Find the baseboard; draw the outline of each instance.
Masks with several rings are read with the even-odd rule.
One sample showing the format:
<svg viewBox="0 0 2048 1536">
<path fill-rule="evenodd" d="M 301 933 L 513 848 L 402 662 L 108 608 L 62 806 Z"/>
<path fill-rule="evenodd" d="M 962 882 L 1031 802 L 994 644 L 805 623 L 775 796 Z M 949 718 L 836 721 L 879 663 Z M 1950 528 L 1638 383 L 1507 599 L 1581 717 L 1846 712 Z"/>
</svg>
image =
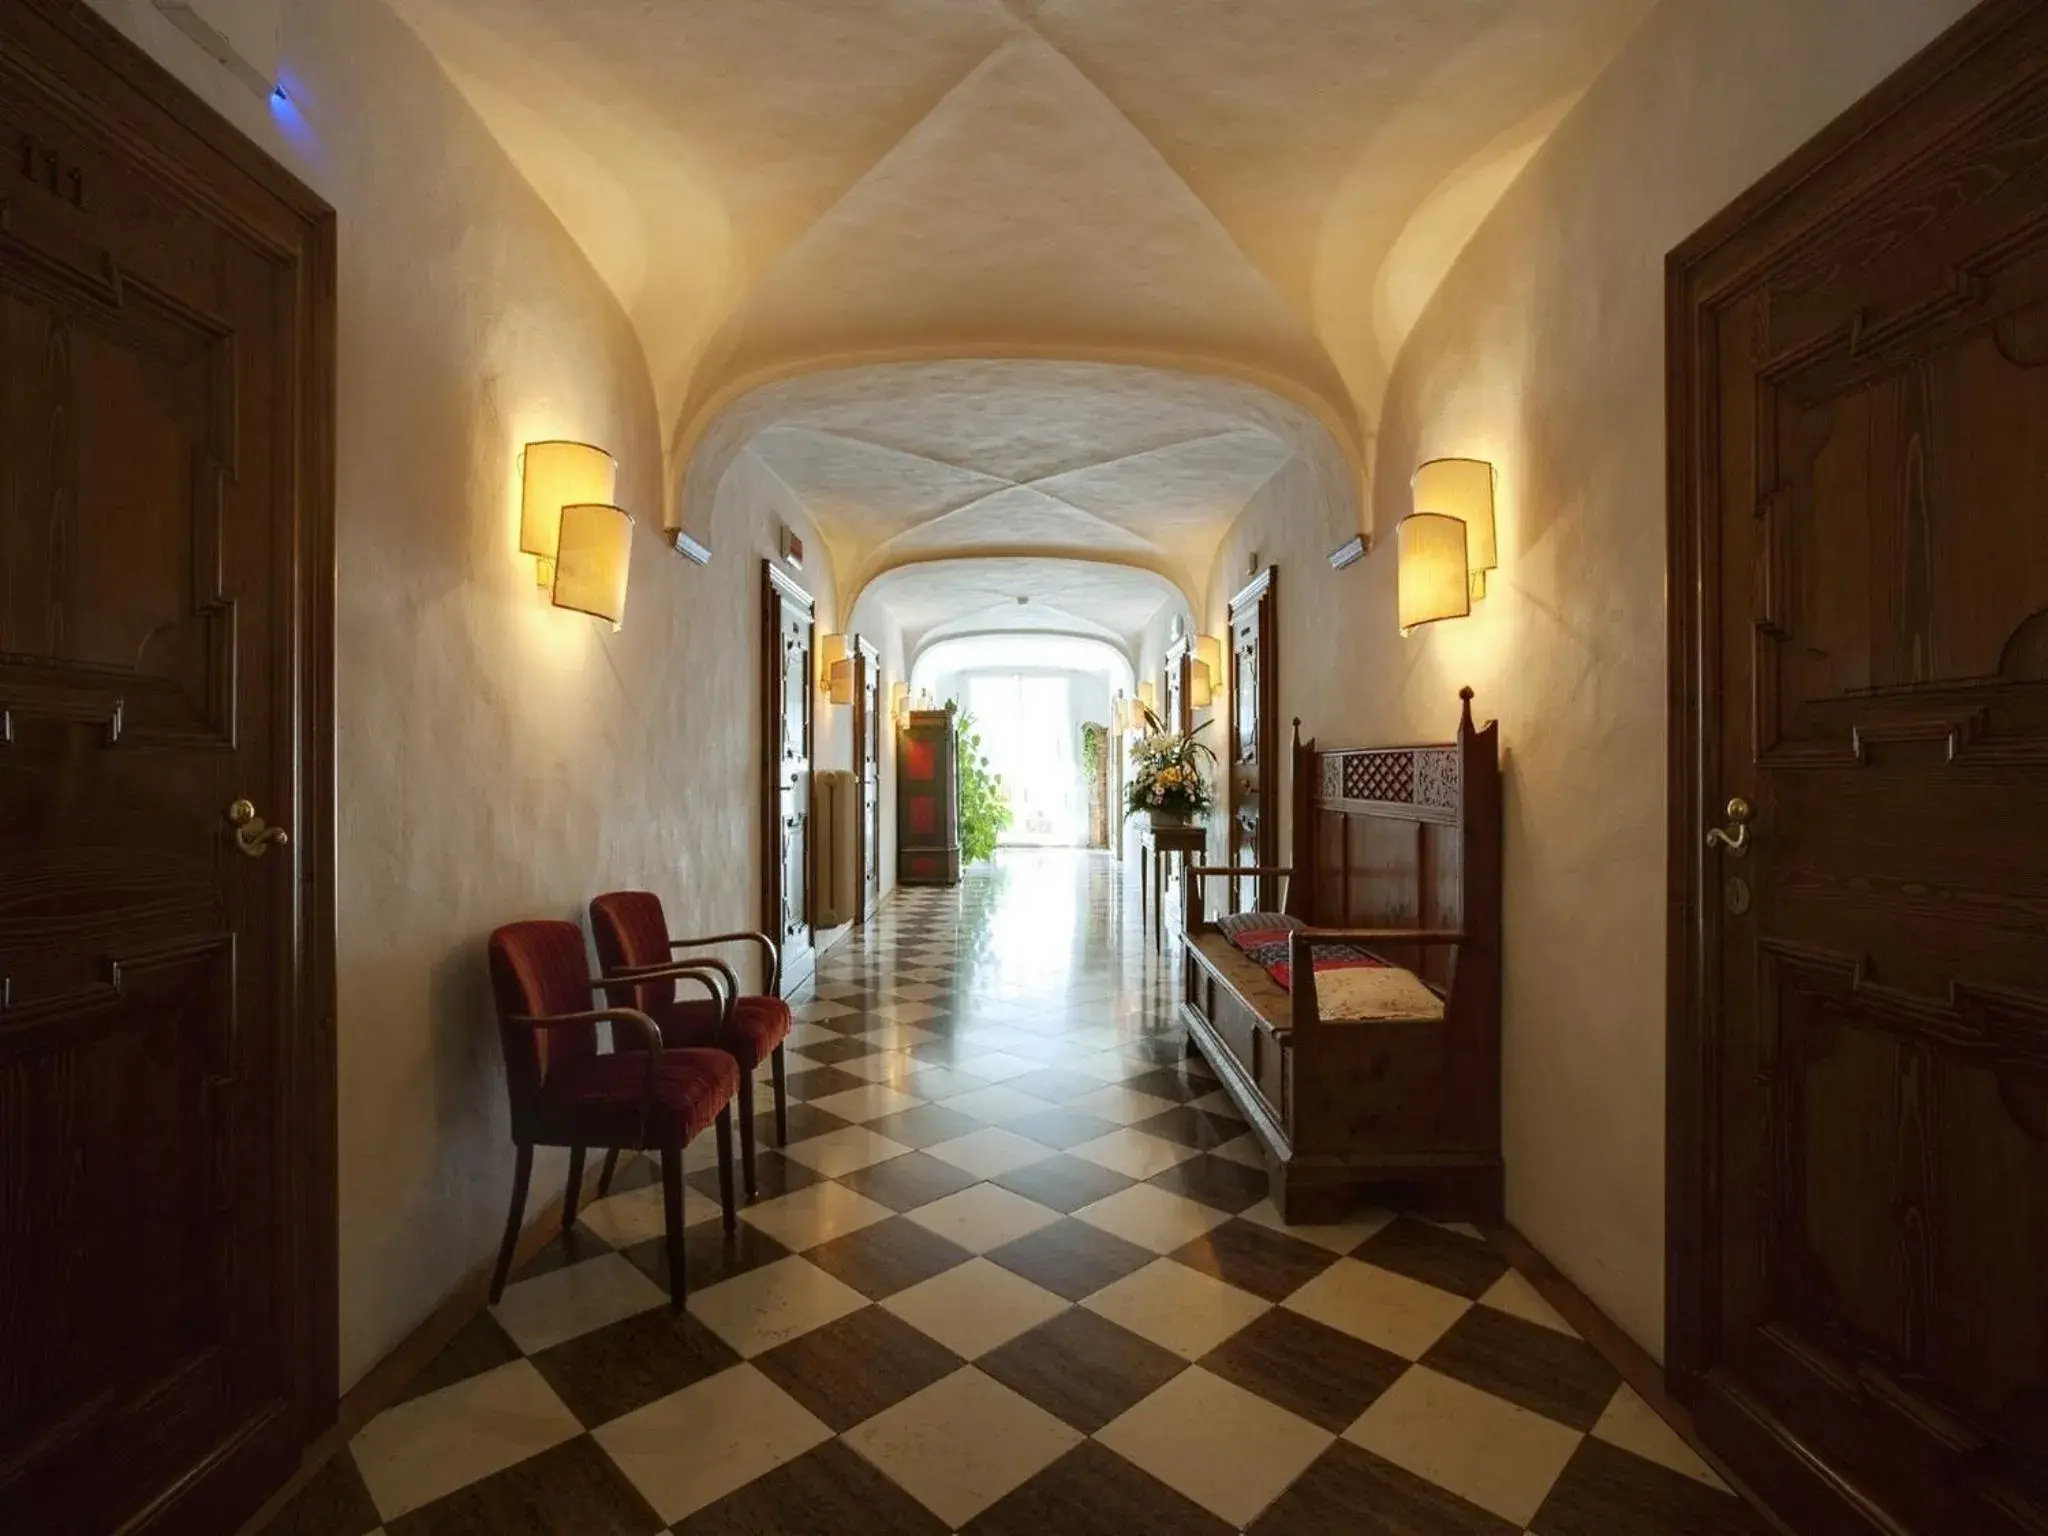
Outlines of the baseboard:
<svg viewBox="0 0 2048 1536">
<path fill-rule="evenodd" d="M 340 1398 L 333 1424 L 305 1449 L 298 1471 L 241 1528 L 237 1536 L 257 1536 L 360 1430 L 396 1400 L 414 1378 L 488 1304 L 490 1280 L 496 1254 L 464 1279 L 428 1318 Z M 546 1204 L 524 1227 L 515 1251 L 515 1271 L 559 1235 L 564 1200 L 559 1196 Z M 586 1172 L 582 1204 L 595 1199 L 602 1158 Z"/>
<path fill-rule="evenodd" d="M 1795 1536 L 1700 1439 L 1691 1410 L 1668 1391 L 1662 1367 L 1514 1227 L 1504 1224 L 1485 1228 L 1488 1239 L 1566 1323 L 1601 1354 L 1631 1388 L 1759 1515 L 1785 1536 Z"/>
</svg>

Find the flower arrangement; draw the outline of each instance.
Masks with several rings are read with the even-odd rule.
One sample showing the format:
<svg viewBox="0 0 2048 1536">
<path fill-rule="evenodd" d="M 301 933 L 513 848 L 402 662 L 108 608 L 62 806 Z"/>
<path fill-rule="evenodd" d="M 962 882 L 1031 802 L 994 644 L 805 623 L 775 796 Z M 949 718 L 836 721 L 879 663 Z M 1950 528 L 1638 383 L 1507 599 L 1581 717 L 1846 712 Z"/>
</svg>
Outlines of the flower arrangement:
<svg viewBox="0 0 2048 1536">
<path fill-rule="evenodd" d="M 1204 771 L 1203 760 L 1214 763 L 1214 751 L 1195 739 L 1208 722 L 1186 732 L 1169 731 L 1154 712 L 1144 709 L 1145 730 L 1130 747 L 1132 771 L 1125 795 L 1126 816 L 1149 812 L 1159 819 L 1186 821 L 1209 811 L 1215 803 L 1214 792 Z"/>
</svg>

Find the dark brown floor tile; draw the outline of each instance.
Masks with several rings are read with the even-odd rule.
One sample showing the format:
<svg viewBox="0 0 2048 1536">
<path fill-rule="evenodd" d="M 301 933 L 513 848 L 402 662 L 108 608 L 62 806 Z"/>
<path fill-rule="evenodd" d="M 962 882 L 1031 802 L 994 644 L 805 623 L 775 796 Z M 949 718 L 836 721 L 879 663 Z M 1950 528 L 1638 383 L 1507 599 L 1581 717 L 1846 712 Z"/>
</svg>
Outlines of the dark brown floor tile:
<svg viewBox="0 0 2048 1536">
<path fill-rule="evenodd" d="M 921 1148 L 983 1129 L 983 1122 L 938 1104 L 928 1103 L 866 1122 L 868 1129 L 906 1146 Z M 919 1091 L 909 1083 L 896 1085 L 910 1092 Z"/>
<path fill-rule="evenodd" d="M 849 1536 L 943 1536 L 949 1528 L 880 1471 L 836 1439 L 826 1443 L 685 1519 L 673 1528 L 675 1536 Z"/>
<path fill-rule="evenodd" d="M 872 1300 L 880 1300 L 970 1260 L 973 1254 L 900 1215 L 864 1227 L 806 1251 L 806 1259 Z"/>
<path fill-rule="evenodd" d="M 565 1233 L 557 1233 L 530 1259 L 514 1271 L 510 1283 L 515 1283 L 549 1273 L 612 1251 L 610 1245 L 580 1224 Z"/>
<path fill-rule="evenodd" d="M 1186 1369 L 1185 1360 L 1085 1308 L 1075 1306 L 978 1359 L 978 1368 L 1076 1429 L 1092 1434 Z"/>
<path fill-rule="evenodd" d="M 1176 1026 L 1168 1031 L 1145 1036 L 1126 1042 L 1121 1048 L 1125 1054 L 1143 1058 L 1157 1067 L 1174 1067 L 1198 1059 L 1186 1056 L 1185 1034 Z"/>
<path fill-rule="evenodd" d="M 685 1233 L 685 1277 L 687 1288 L 694 1292 L 788 1256 L 790 1250 L 747 1222 L 740 1222 L 729 1235 L 716 1220 L 689 1225 Z M 655 1238 L 622 1251 L 624 1256 L 666 1291 L 670 1289 L 665 1239 Z"/>
<path fill-rule="evenodd" d="M 1619 1376 L 1600 1353 L 1586 1342 L 1487 1306 L 1473 1306 L 1422 1358 L 1430 1368 L 1585 1432 L 1592 1430 L 1620 1385 Z"/>
<path fill-rule="evenodd" d="M 535 1367 L 585 1427 L 592 1429 L 740 1362 L 739 1355 L 691 1315 L 660 1306 L 567 1340 L 532 1357 Z"/>
<path fill-rule="evenodd" d="M 1200 1361 L 1205 1369 L 1332 1432 L 1342 1433 L 1409 1368 L 1409 1361 L 1287 1309 L 1275 1307 L 1238 1332 Z"/>
<path fill-rule="evenodd" d="M 1339 1255 L 1307 1242 L 1236 1217 L 1182 1247 L 1171 1255 L 1175 1260 L 1271 1301 L 1280 1302 L 1335 1263 Z"/>
<path fill-rule="evenodd" d="M 1126 1080 L 1129 1086 L 1157 1097 L 1180 1103 L 1207 1095 L 1215 1090 L 1215 1083 L 1205 1076 L 1192 1074 L 1175 1065 L 1153 1069 Z"/>
<path fill-rule="evenodd" d="M 1199 1150 L 1211 1150 L 1243 1135 L 1248 1128 L 1245 1122 L 1235 1116 L 1218 1114 L 1181 1104 L 1138 1123 L 1133 1128 Z"/>
<path fill-rule="evenodd" d="M 815 1041 L 802 1048 L 802 1055 L 811 1062 L 827 1065 L 836 1065 L 870 1054 L 873 1048 L 864 1038 L 843 1035 L 839 1038 L 827 1041 Z"/>
<path fill-rule="evenodd" d="M 1253 1536 L 1518 1536 L 1516 1526 L 1340 1438 L 1248 1528 Z M 1645 1527 L 1610 1527 L 1602 1536 L 1652 1536 Z"/>
<path fill-rule="evenodd" d="M 1653 1533 L 1657 1536 L 1768 1536 L 1770 1527 L 1735 1496 L 1717 1490 L 1605 1442 L 1589 1438 L 1581 1443 L 1529 1527 L 1538 1536 L 1611 1536 L 1615 1533 Z"/>
<path fill-rule="evenodd" d="M 832 1066 L 820 1066 L 787 1073 L 787 1088 L 792 1101 L 808 1101 L 866 1086 L 867 1080 Z"/>
<path fill-rule="evenodd" d="M 658 1156 L 645 1153 L 623 1152 L 607 1195 L 616 1195 L 660 1183 L 660 1168 Z M 592 1154 L 592 1167 L 601 1168 L 602 1155 Z"/>
<path fill-rule="evenodd" d="M 798 1191 L 822 1180 L 824 1176 L 765 1145 L 757 1150 L 756 1163 L 759 1200 L 765 1201 Z M 719 1173 L 715 1166 L 687 1174 L 687 1183 L 716 1202 L 720 1197 Z M 790 1107 L 792 1143 L 799 1140 L 797 1120 L 800 1113 L 816 1115 L 833 1123 L 825 1129 L 841 1129 L 847 1122 L 793 1102 Z M 734 1170 L 735 1199 L 743 1206 L 748 1202 L 745 1192 L 743 1171 L 736 1152 Z"/>
<path fill-rule="evenodd" d="M 780 1345 L 755 1358 L 753 1364 L 815 1416 L 837 1432 L 845 1432 L 957 1370 L 962 1360 L 936 1341 L 879 1307 L 868 1307 Z"/>
<path fill-rule="evenodd" d="M 1047 1064 L 1045 1070 L 1050 1072 L 1059 1070 L 1052 1064 L 1071 1059 L 1075 1052 L 1073 1046 L 1061 1036 L 1035 1033 L 1022 1029 L 1013 1029 L 1007 1041 L 1000 1049 L 1021 1059 L 1036 1061 Z M 1021 1086 L 1021 1079 L 1012 1079 L 1011 1086 Z M 1094 1087 L 1102 1086 L 1098 1080 Z M 1060 1076 L 1072 1075 L 1062 1072 Z"/>
<path fill-rule="evenodd" d="M 1007 1172 L 991 1182 L 1060 1212 L 1072 1212 L 1127 1188 L 1135 1181 L 1083 1159 L 1064 1154 Z"/>
<path fill-rule="evenodd" d="M 1149 1182 L 1159 1187 L 1237 1216 L 1266 1197 L 1269 1187 L 1269 1178 L 1262 1168 L 1250 1167 L 1231 1159 L 1205 1153 L 1189 1159 L 1155 1176 Z"/>
<path fill-rule="evenodd" d="M 792 1097 L 787 1110 L 789 1145 L 843 1128 L 852 1123 Z M 757 1141 L 766 1149 L 773 1149 L 774 1119 L 772 1108 L 764 1107 L 767 1099 L 765 1094 L 757 1105 Z"/>
<path fill-rule="evenodd" d="M 910 1211 L 980 1182 L 959 1167 L 915 1150 L 840 1176 L 838 1182 L 898 1212 Z"/>
<path fill-rule="evenodd" d="M 1113 1123 L 1069 1108 L 1049 1107 L 1044 1110 L 1025 1114 L 1015 1119 L 1003 1122 L 1003 1128 L 1058 1150 L 1064 1150 L 1111 1133 L 1119 1128 Z M 1093 1087 L 1099 1089 L 1103 1086 L 1098 1080 Z"/>
<path fill-rule="evenodd" d="M 664 1528 L 661 1520 L 594 1441 L 585 1435 L 543 1452 L 388 1523 L 387 1536 L 571 1536 L 653 1536 Z"/>
<path fill-rule="evenodd" d="M 961 1529 L 973 1536 L 1227 1536 L 1232 1527 L 1096 1442 L 1079 1445 Z"/>
<path fill-rule="evenodd" d="M 264 1531 L 262 1536 L 366 1536 L 380 1527 L 381 1518 L 346 1447 L 332 1456 Z"/>
<path fill-rule="evenodd" d="M 1005 1085 L 1058 1105 L 1101 1089 L 1103 1085 L 1099 1078 L 1056 1067 L 1049 1067 L 1011 1078 Z M 1054 1059 L 1064 1059 L 1076 1054 L 1074 1046 L 1063 1040 L 1054 1040 L 1058 1052 Z"/>
<path fill-rule="evenodd" d="M 985 1258 L 1071 1301 L 1078 1301 L 1152 1262 L 1156 1254 L 1087 1223 L 1068 1217 L 992 1249 Z"/>
<path fill-rule="evenodd" d="M 406 1386 L 395 1402 L 407 1401 L 519 1359 L 521 1352 L 486 1310 L 476 1315 Z"/>
<path fill-rule="evenodd" d="M 1402 1215 L 1354 1249 L 1354 1257 L 1475 1300 L 1505 1273 L 1509 1265 L 1486 1243 L 1417 1218 Z"/>
</svg>

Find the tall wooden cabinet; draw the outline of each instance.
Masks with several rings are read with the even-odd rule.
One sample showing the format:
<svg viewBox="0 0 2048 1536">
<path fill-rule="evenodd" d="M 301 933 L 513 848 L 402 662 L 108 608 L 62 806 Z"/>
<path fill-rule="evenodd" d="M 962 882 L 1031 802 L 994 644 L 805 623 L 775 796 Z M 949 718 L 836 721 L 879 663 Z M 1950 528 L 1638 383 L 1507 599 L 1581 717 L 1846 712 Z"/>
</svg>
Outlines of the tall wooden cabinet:
<svg viewBox="0 0 2048 1536">
<path fill-rule="evenodd" d="M 899 742 L 897 783 L 899 800 L 898 821 L 899 885 L 956 885 L 960 877 L 958 766 L 958 735 L 955 711 L 950 707 L 942 710 L 911 711 Z"/>
</svg>

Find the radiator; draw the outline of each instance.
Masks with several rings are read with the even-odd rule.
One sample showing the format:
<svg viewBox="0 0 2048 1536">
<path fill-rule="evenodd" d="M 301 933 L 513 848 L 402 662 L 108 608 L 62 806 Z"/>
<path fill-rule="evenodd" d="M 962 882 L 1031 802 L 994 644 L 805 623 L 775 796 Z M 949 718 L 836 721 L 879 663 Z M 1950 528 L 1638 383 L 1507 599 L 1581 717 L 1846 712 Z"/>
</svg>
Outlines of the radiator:
<svg viewBox="0 0 2048 1536">
<path fill-rule="evenodd" d="M 818 928 L 832 928 L 851 921 L 858 915 L 860 878 L 857 851 L 857 836 L 860 810 L 856 778 L 846 770 L 826 770 L 814 774 L 816 849 L 816 910 L 812 921 Z"/>
</svg>

